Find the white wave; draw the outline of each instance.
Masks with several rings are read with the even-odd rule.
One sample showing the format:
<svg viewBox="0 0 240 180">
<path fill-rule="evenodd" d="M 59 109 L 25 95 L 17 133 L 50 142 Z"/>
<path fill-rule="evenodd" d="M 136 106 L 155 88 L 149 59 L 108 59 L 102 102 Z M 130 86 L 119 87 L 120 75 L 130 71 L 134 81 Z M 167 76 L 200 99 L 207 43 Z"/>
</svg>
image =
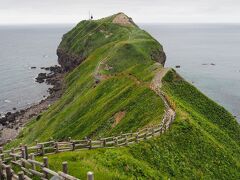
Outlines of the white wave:
<svg viewBox="0 0 240 180">
<path fill-rule="evenodd" d="M 6 103 L 10 103 L 11 101 L 7 99 L 3 101 Z"/>
</svg>

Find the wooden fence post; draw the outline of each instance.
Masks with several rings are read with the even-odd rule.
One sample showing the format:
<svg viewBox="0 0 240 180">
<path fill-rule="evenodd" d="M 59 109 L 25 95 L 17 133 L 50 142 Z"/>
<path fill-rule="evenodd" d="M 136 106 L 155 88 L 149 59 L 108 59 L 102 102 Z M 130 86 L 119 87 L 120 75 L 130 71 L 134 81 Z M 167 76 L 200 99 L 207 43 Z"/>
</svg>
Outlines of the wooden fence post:
<svg viewBox="0 0 240 180">
<path fill-rule="evenodd" d="M 118 146 L 118 137 L 115 137 L 115 146 Z"/>
<path fill-rule="evenodd" d="M 92 149 L 92 141 L 93 140 L 89 139 L 89 149 Z"/>
<path fill-rule="evenodd" d="M 8 180 L 12 180 L 12 174 L 10 165 L 6 165 L 5 167 L 6 171 L 6 179 Z"/>
<path fill-rule="evenodd" d="M 147 127 L 144 137 L 144 140 L 148 139 L 147 138 L 148 131 L 149 131 Z"/>
<path fill-rule="evenodd" d="M 21 156 L 24 160 L 25 158 L 25 148 L 24 150 L 22 146 L 21 151 Z M 25 162 L 22 161 L 22 166 L 25 167 Z"/>
<path fill-rule="evenodd" d="M 72 151 L 76 150 L 75 149 L 75 142 L 73 140 L 72 145 Z"/>
<path fill-rule="evenodd" d="M 36 146 L 37 147 L 36 150 L 36 154 L 39 154 L 40 153 L 39 148 L 38 140 L 35 140 Z"/>
<path fill-rule="evenodd" d="M 0 154 L 4 153 L 3 152 L 3 147 L 0 147 Z"/>
<path fill-rule="evenodd" d="M 65 174 L 68 174 L 68 163 L 67 162 L 63 162 L 62 165 L 62 169 Z"/>
<path fill-rule="evenodd" d="M 44 144 L 40 144 L 40 148 L 41 154 L 43 157 L 45 153 L 44 148 Z"/>
<path fill-rule="evenodd" d="M 163 125 L 161 125 L 160 128 L 160 134 L 163 134 Z"/>
<path fill-rule="evenodd" d="M 21 153 L 21 157 L 24 158 L 25 158 L 25 153 L 23 148 L 20 149 Z"/>
<path fill-rule="evenodd" d="M 58 153 L 59 151 L 59 149 L 58 142 L 55 142 L 55 149 L 56 147 L 55 153 Z"/>
<path fill-rule="evenodd" d="M 163 124 L 162 129 L 162 133 L 166 132 L 165 131 L 165 124 Z"/>
<path fill-rule="evenodd" d="M 138 137 L 139 139 L 139 132 L 137 132 L 136 137 L 136 143 L 140 142 L 139 141 Z"/>
<path fill-rule="evenodd" d="M 24 180 L 25 178 L 24 179 L 24 175 L 23 171 L 19 171 L 21 172 L 18 172 L 18 179 L 20 180 Z"/>
<path fill-rule="evenodd" d="M 4 154 L 1 154 L 1 159 L 4 163 Z"/>
<path fill-rule="evenodd" d="M 15 154 L 15 149 L 13 147 L 11 150 L 12 155 L 13 154 Z M 16 156 L 12 156 L 14 161 L 18 160 L 17 159 Z"/>
<path fill-rule="evenodd" d="M 128 135 L 126 135 L 125 138 L 125 145 L 128 146 Z"/>
<path fill-rule="evenodd" d="M 49 167 L 48 160 L 48 158 L 47 157 L 43 157 L 43 166 L 47 168 Z M 43 173 L 46 179 L 48 179 L 48 173 L 44 171 L 43 172 Z"/>
<path fill-rule="evenodd" d="M 0 159 L 0 178 L 1 180 L 4 179 L 3 172 L 3 167 L 2 163 L 3 163 Z"/>
<path fill-rule="evenodd" d="M 155 130 L 153 126 L 152 128 L 152 136 L 153 138 L 155 134 Z"/>
<path fill-rule="evenodd" d="M 88 172 L 87 175 L 87 180 L 94 180 L 94 176 L 93 172 Z"/>
<path fill-rule="evenodd" d="M 35 156 L 34 153 L 31 153 L 30 155 L 30 159 L 33 160 L 35 160 Z M 36 167 L 34 163 L 30 163 L 32 164 L 32 169 L 35 170 L 36 170 Z"/>
<path fill-rule="evenodd" d="M 106 147 L 106 139 L 103 139 L 103 147 Z"/>
<path fill-rule="evenodd" d="M 26 144 L 24 147 L 25 155 L 25 159 L 28 159 L 28 148 Z"/>
<path fill-rule="evenodd" d="M 21 153 L 22 151 L 23 146 L 21 142 L 19 145 L 19 146 Z"/>
</svg>

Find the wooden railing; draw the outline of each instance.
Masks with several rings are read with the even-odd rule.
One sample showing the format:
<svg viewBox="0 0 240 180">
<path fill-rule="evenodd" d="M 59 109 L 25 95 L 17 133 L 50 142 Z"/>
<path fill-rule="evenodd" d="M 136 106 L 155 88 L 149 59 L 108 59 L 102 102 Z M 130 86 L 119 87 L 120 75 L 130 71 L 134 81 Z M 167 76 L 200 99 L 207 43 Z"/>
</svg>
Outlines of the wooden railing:
<svg viewBox="0 0 240 180">
<path fill-rule="evenodd" d="M 4 151 L 2 147 L 0 149 L 0 175 L 1 179 L 5 179 L 9 180 L 13 179 L 17 179 L 21 180 L 24 179 L 28 180 L 35 176 L 36 176 L 42 179 L 48 179 L 54 176 L 58 177 L 60 179 L 71 180 L 75 180 L 79 179 L 68 174 L 67 162 L 62 162 L 62 170 L 57 172 L 54 171 L 49 168 L 48 159 L 47 157 L 43 157 L 43 162 L 36 161 L 34 156 L 42 156 L 69 151 L 75 151 L 83 149 L 109 148 L 114 147 L 128 146 L 128 145 L 152 138 L 161 134 L 169 128 L 175 117 L 170 117 L 169 120 L 166 116 L 161 123 L 161 124 L 154 127 L 145 128 L 138 131 L 134 133 L 129 133 L 121 134 L 117 136 L 102 138 L 97 140 L 93 140 L 86 138 L 82 140 L 73 140 L 69 137 L 68 140 L 59 142 L 53 140 L 46 142 L 37 143 L 33 146 L 29 146 L 20 144 L 19 147 Z M 88 179 L 93 179 L 93 173 L 89 172 L 87 174 Z M 15 173 L 13 169 L 19 169 L 22 171 Z"/>
<path fill-rule="evenodd" d="M 79 179 L 75 177 L 68 174 L 68 166 L 67 162 L 63 162 L 62 165 L 62 171 L 55 172 L 49 168 L 48 158 L 47 157 L 43 157 L 43 162 L 40 162 L 36 160 L 35 161 L 34 154 L 30 154 L 30 158 L 26 159 L 21 157 L 17 154 L 12 154 L 14 160 L 9 161 L 13 165 L 7 165 L 6 162 L 0 161 L 0 179 L 3 180 L 3 179 L 10 180 L 30 180 L 34 177 L 38 177 L 41 179 L 45 180 L 49 179 L 54 176 L 56 178 L 64 180 L 79 180 Z M 92 180 L 94 179 L 92 171 L 87 173 L 87 178 L 88 180 Z M 17 168 L 21 170 L 16 174 L 14 170 L 12 170 Z"/>
</svg>

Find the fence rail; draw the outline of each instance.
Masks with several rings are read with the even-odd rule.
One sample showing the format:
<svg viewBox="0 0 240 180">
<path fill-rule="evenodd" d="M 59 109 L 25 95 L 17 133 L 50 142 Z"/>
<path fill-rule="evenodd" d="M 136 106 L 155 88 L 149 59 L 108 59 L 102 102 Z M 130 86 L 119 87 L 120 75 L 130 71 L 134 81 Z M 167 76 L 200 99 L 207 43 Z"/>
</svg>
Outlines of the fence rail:
<svg viewBox="0 0 240 180">
<path fill-rule="evenodd" d="M 36 161 L 34 156 L 42 156 L 69 151 L 75 151 L 83 149 L 109 148 L 116 147 L 127 146 L 131 144 L 140 142 L 162 134 L 169 128 L 175 117 L 176 116 L 168 118 L 164 117 L 162 123 L 154 127 L 149 127 L 145 128 L 133 133 L 128 133 L 122 134 L 115 136 L 103 138 L 96 140 L 92 140 L 87 138 L 80 140 L 73 140 L 69 137 L 68 140 L 59 142 L 53 140 L 45 142 L 40 142 L 36 141 L 36 145 L 30 146 L 20 144 L 19 147 L 8 150 L 4 150 L 0 146 L 0 179 L 5 179 L 10 180 L 14 179 L 19 180 L 29 180 L 33 177 L 36 176 L 42 179 L 49 179 L 54 176 L 59 179 L 70 180 L 78 180 L 78 178 L 71 176 L 68 172 L 68 166 L 67 162 L 62 162 L 62 170 L 57 172 L 54 171 L 49 168 L 48 158 L 43 156 L 43 162 Z M 93 173 L 88 171 L 87 175 L 88 179 L 93 179 Z M 16 174 L 12 168 L 13 167 L 17 167 L 22 170 Z"/>
</svg>

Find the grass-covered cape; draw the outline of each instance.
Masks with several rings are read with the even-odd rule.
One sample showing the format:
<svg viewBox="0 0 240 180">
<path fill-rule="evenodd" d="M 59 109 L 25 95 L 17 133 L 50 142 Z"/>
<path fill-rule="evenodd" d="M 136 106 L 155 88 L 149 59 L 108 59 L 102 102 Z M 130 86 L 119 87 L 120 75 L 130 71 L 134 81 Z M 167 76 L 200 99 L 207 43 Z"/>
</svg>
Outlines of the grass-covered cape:
<svg viewBox="0 0 240 180">
<path fill-rule="evenodd" d="M 132 20 L 123 14 L 118 14 L 98 20 L 90 20 L 81 22 L 64 36 L 58 50 L 59 60 L 65 71 L 71 71 L 65 76 L 66 90 L 62 97 L 43 114 L 39 120 L 35 119 L 30 122 L 12 145 L 16 145 L 20 142 L 30 144 L 37 140 L 42 141 L 47 140 L 51 137 L 60 140 L 70 136 L 74 139 L 87 137 L 95 138 L 113 135 L 123 132 L 135 131 L 144 127 L 160 123 L 164 113 L 164 104 L 161 98 L 150 88 L 150 84 L 155 74 L 164 67 L 165 55 L 160 44 L 147 33 L 135 25 Z M 133 178 L 146 179 L 159 179 L 163 178 L 184 179 L 240 179 L 240 126 L 229 112 L 208 98 L 179 76 L 174 70 L 170 70 L 162 80 L 162 90 L 177 113 L 176 119 L 168 131 L 162 135 L 141 143 L 122 148 L 89 150 L 76 152 L 68 152 L 49 156 L 50 167 L 60 170 L 62 161 L 68 161 L 70 174 L 84 179 L 87 171 L 92 170 L 95 174 L 96 179 L 129 179 Z"/>
</svg>

